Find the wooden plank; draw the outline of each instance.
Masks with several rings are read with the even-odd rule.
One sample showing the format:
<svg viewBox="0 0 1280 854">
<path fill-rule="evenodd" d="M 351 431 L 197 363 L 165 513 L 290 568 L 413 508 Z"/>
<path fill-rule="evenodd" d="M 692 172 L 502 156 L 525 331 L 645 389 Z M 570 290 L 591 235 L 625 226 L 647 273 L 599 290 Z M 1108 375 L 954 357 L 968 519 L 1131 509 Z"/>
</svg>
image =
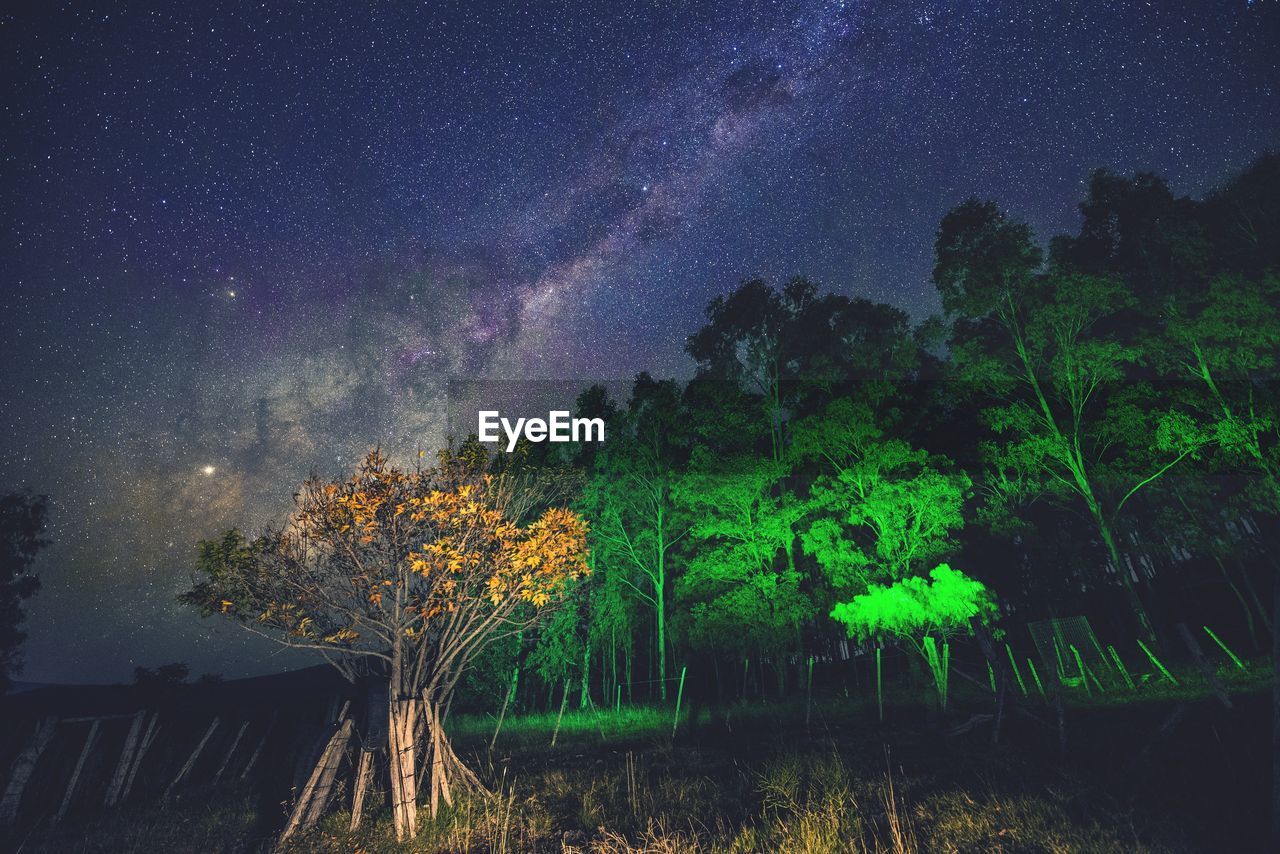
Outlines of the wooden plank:
<svg viewBox="0 0 1280 854">
<path fill-rule="evenodd" d="M 61 804 L 54 818 L 55 823 L 60 822 L 65 815 L 70 805 L 77 784 L 88 756 L 96 740 L 101 724 L 100 720 L 93 720 L 69 782 Z"/>
<path fill-rule="evenodd" d="M 139 768 L 146 754 L 155 740 L 159 726 L 159 713 L 151 714 L 147 727 L 132 761 L 122 790 L 119 795 L 118 802 L 126 801 L 130 793 Z"/>
<path fill-rule="evenodd" d="M 249 721 L 245 720 L 241 725 L 237 732 L 229 749 L 226 751 L 212 782 L 216 784 L 220 781 L 246 730 L 249 725 Z"/>
<path fill-rule="evenodd" d="M 214 717 L 204 735 L 188 758 L 182 768 L 166 790 L 164 797 L 168 798 L 176 786 L 183 781 L 192 769 L 210 738 L 219 725 L 220 721 L 219 717 Z"/>
<path fill-rule="evenodd" d="M 346 718 L 330 746 L 326 760 L 323 764 L 323 769 L 314 789 L 303 822 L 304 828 L 310 828 L 321 818 L 332 796 L 337 773 L 347 753 L 347 747 L 354 733 L 354 722 Z"/>
<path fill-rule="evenodd" d="M 284 830 L 277 844 L 278 849 L 295 833 L 309 829 L 319 817 L 332 790 L 333 779 L 353 730 L 353 722 L 346 718 L 328 741 L 300 794 Z"/>
<path fill-rule="evenodd" d="M 350 830 L 354 831 L 358 829 L 361 823 L 364 803 L 373 773 L 373 762 L 376 751 L 365 748 L 360 751 L 360 757 L 356 774 L 351 814 Z"/>
<path fill-rule="evenodd" d="M 278 715 L 278 711 L 273 711 L 265 729 L 255 748 L 240 775 L 240 779 L 246 779 L 249 774 L 255 765 L 275 725 Z"/>
<path fill-rule="evenodd" d="M 40 757 L 55 733 L 59 720 L 54 717 L 47 717 L 38 721 L 31 737 L 15 760 L 8 783 L 0 802 L 0 824 L 11 824 L 16 820 L 23 793 Z"/>
<path fill-rule="evenodd" d="M 104 799 L 105 806 L 114 806 L 118 801 L 133 762 L 134 755 L 139 747 L 146 715 L 146 711 L 139 711 L 134 715 L 113 775 Z"/>
</svg>

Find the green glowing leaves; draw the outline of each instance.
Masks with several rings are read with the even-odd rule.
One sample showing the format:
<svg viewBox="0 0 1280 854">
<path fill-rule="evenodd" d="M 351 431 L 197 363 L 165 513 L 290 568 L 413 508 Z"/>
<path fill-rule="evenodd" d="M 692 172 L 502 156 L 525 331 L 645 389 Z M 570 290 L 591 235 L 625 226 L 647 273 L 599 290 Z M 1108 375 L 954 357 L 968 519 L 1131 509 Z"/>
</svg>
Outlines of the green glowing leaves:
<svg viewBox="0 0 1280 854">
<path fill-rule="evenodd" d="M 812 614 L 812 606 L 801 588 L 801 576 L 782 556 L 791 540 L 793 527 L 803 510 L 800 503 L 777 488 L 786 470 L 780 463 L 748 457 L 737 457 L 712 465 L 706 458 L 695 464 L 695 470 L 681 480 L 676 493 L 678 504 L 698 520 L 689 531 L 694 553 L 676 590 L 681 600 L 689 606 L 691 635 L 708 644 L 730 648 L 778 647 L 793 640 L 801 623 Z"/>
<path fill-rule="evenodd" d="M 928 636 L 947 636 L 969 630 L 971 618 L 977 617 L 986 624 L 994 616 L 996 609 L 994 597 L 985 585 L 946 564 L 941 564 L 929 573 L 929 578 L 911 577 L 899 580 L 888 586 L 870 585 L 866 593 L 855 596 L 851 601 L 836 605 L 830 615 L 846 627 L 852 637 L 867 638 L 884 635 L 913 640 Z"/>
<path fill-rule="evenodd" d="M 872 582 L 902 578 L 942 556 L 951 546 L 950 534 L 964 524 L 961 509 L 971 484 L 966 473 L 952 471 L 948 460 L 915 449 L 901 439 L 884 439 L 869 408 L 860 403 L 844 399 L 831 404 L 822 414 L 800 422 L 795 429 L 797 457 L 822 460 L 829 472 L 814 481 L 807 509 L 812 521 L 800 537 L 805 551 L 816 559 L 836 589 L 861 588 Z"/>
<path fill-rule="evenodd" d="M 945 712 L 948 698 L 949 648 L 947 643 L 938 644 L 938 639 L 971 630 L 971 621 L 975 618 L 985 623 L 990 621 L 996 610 L 994 598 L 983 584 L 943 563 L 930 572 L 928 579 L 916 576 L 899 580 L 888 586 L 871 585 L 865 593 L 854 597 L 852 601 L 836 605 L 830 616 L 845 625 L 851 636 L 862 639 L 888 635 L 909 642 L 925 660 L 933 678 L 940 708 Z"/>
<path fill-rule="evenodd" d="M 1227 275 L 1214 280 L 1205 294 L 1186 301 L 1169 325 L 1170 338 L 1175 342 L 1171 359 L 1185 376 L 1193 379 L 1199 392 L 1187 401 L 1200 429 L 1211 435 L 1228 465 L 1242 464 L 1259 475 L 1260 500 L 1272 510 L 1280 506 L 1280 446 L 1277 442 L 1277 406 L 1273 385 L 1264 381 L 1274 375 L 1280 351 L 1280 279 L 1271 274 L 1257 281 Z"/>
<path fill-rule="evenodd" d="M 1227 375 L 1264 373 L 1275 370 L 1280 346 L 1280 307 L 1276 304 L 1280 291 L 1280 278 L 1271 275 L 1257 281 L 1234 276 L 1222 276 L 1212 282 L 1205 297 L 1188 306 L 1169 326 L 1170 335 L 1184 350 L 1185 366 L 1192 374 L 1205 379 Z"/>
</svg>

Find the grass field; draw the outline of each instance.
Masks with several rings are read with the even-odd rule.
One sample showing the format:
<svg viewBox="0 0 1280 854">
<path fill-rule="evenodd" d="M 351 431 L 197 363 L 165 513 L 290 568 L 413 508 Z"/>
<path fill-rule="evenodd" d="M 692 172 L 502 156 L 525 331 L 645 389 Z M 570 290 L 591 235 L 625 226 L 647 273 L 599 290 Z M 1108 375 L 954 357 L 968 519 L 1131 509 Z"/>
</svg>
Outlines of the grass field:
<svg viewBox="0 0 1280 854">
<path fill-rule="evenodd" d="M 451 725 L 459 752 L 494 785 L 495 798 L 467 800 L 429 822 L 411 845 L 396 845 L 388 813 L 380 810 L 357 834 L 348 833 L 349 815 L 339 807 L 291 851 L 609 852 L 1044 851 L 1258 851 L 1267 794 L 1267 725 L 1266 668 L 1221 672 L 1231 685 L 1234 711 L 1219 709 L 1193 674 L 1179 675 L 1179 685 L 1149 679 L 1131 693 L 1070 690 L 1067 755 L 1059 756 L 1049 709 L 1032 693 L 1027 714 L 1010 716 L 1002 744 L 992 746 L 987 725 L 951 734 L 971 713 L 989 711 L 989 699 L 972 683 L 956 686 L 953 715 L 942 721 L 917 685 L 886 696 L 886 721 L 879 723 L 874 696 L 819 693 L 812 702 L 740 704 L 705 713 L 695 734 L 683 719 L 673 740 L 671 708 L 640 707 L 566 712 L 557 729 L 557 714 L 508 716 L 492 753 L 493 716 L 459 716 Z M 284 809 L 245 790 L 191 791 L 166 806 L 132 809 L 85 825 L 39 829 L 16 843 L 23 852 L 251 851 L 269 848 Z M 1190 704 L 1187 717 L 1144 763 L 1139 757 L 1159 724 L 1179 700 Z"/>
</svg>

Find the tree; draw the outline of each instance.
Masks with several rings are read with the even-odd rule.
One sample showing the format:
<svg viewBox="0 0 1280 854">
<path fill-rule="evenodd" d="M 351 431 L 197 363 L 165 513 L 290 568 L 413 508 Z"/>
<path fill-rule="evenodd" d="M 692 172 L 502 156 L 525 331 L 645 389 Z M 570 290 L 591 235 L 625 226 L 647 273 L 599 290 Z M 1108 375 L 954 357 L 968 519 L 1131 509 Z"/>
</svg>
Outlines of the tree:
<svg viewBox="0 0 1280 854">
<path fill-rule="evenodd" d="M 992 204 L 969 201 L 946 215 L 939 229 L 934 276 L 946 309 L 956 322 L 952 342 L 955 364 L 960 376 L 996 400 L 984 412 L 987 423 L 1003 441 L 987 445 L 992 493 L 997 500 L 1036 492 L 1082 503 L 1127 593 L 1130 606 L 1146 635 L 1154 634 L 1150 618 L 1115 538 L 1115 521 L 1128 502 L 1186 458 L 1200 451 L 1210 439 L 1179 413 L 1160 411 L 1150 387 L 1127 381 L 1142 353 L 1115 333 L 1135 300 L 1117 279 L 1059 272 L 1036 273 L 1039 257 L 1026 227 L 1009 221 Z"/>
<path fill-rule="evenodd" d="M 36 555 L 50 543 L 44 536 L 47 516 L 48 500 L 46 496 L 34 496 L 28 492 L 14 492 L 0 498 L 0 694 L 7 687 L 11 676 L 21 669 L 20 647 L 26 636 L 20 627 L 25 617 L 22 603 L 40 590 L 40 581 L 33 571 Z"/>
<path fill-rule="evenodd" d="M 134 673 L 134 685 L 142 688 L 169 688 L 185 684 L 190 674 L 190 667 L 184 662 L 173 662 L 166 664 L 160 665 L 155 668 L 136 667 Z"/>
<path fill-rule="evenodd" d="M 200 545 L 200 581 L 183 597 L 208 612 L 220 612 L 291 647 L 316 650 L 351 679 L 363 672 L 386 682 L 390 699 L 389 750 L 394 818 L 399 839 L 416 834 L 415 735 L 419 714 L 425 718 L 426 760 L 431 765 L 430 800 L 433 818 L 440 798 L 451 804 L 454 789 L 482 789 L 478 779 L 456 756 L 443 729 L 443 713 L 463 672 L 476 655 L 497 639 L 532 628 L 562 596 L 566 584 L 586 573 L 584 520 L 567 510 L 552 507 L 525 525 L 521 516 L 539 503 L 530 497 L 531 486 L 510 472 L 495 475 L 486 471 L 483 458 L 442 454 L 439 467 L 402 471 L 374 450 L 347 480 L 309 479 L 295 499 L 295 512 L 285 525 L 249 541 L 236 531 Z"/>
<path fill-rule="evenodd" d="M 779 493 L 775 486 L 786 470 L 782 464 L 750 457 L 734 457 L 722 463 L 712 463 L 707 453 L 699 453 L 677 488 L 677 500 L 696 520 L 690 532 L 690 558 L 678 591 L 688 613 L 690 638 L 699 646 L 741 652 L 753 649 L 774 655 L 796 648 L 800 626 L 813 613 L 808 594 L 802 589 L 801 576 L 783 556 L 794 525 L 804 510 L 799 501 Z"/>
<path fill-rule="evenodd" d="M 988 623 L 996 611 L 995 600 L 984 584 L 943 563 L 930 571 L 928 579 L 918 576 L 903 578 L 888 585 L 870 585 L 865 593 L 854 596 L 851 601 L 838 604 L 831 611 L 832 618 L 845 625 L 853 638 L 866 639 L 887 635 L 908 642 L 925 660 L 933 676 L 940 706 L 945 712 L 947 701 L 947 669 L 949 657 L 945 646 L 940 654 L 937 644 L 957 634 L 971 631 L 973 620 Z"/>
<path fill-rule="evenodd" d="M 837 591 L 862 590 L 874 582 L 896 581 L 917 572 L 921 565 L 936 559 L 953 547 L 951 533 L 963 525 L 962 506 L 971 484 L 967 474 L 949 471 L 948 461 L 911 447 L 900 439 L 886 437 L 876 424 L 869 406 L 843 398 L 830 405 L 821 415 L 806 419 L 795 427 L 795 456 L 820 460 L 825 470 L 813 483 L 807 510 L 812 520 L 801 538 L 806 552 L 814 556 Z"/>
<path fill-rule="evenodd" d="M 653 611 L 655 622 L 655 655 L 660 698 L 667 700 L 668 601 L 671 553 L 688 531 L 672 502 L 672 491 L 676 476 L 676 449 L 674 445 L 679 416 L 679 387 L 672 381 L 656 382 L 643 373 L 636 380 L 624 432 L 597 454 L 595 469 L 585 491 L 584 503 L 595 522 L 593 539 L 601 545 L 601 553 L 616 578 Z"/>
<path fill-rule="evenodd" d="M 1175 198 L 1162 177 L 1149 173 L 1138 173 L 1130 179 L 1099 168 L 1091 176 L 1087 198 L 1079 205 L 1083 219 L 1078 237 L 1056 237 L 1052 244 L 1052 265 L 1073 272 L 1122 278 L 1132 296 L 1145 305 L 1158 305 L 1167 297 L 1198 285 L 1203 280 L 1209 259 L 1209 245 L 1205 234 L 1204 215 L 1190 198 Z"/>
<path fill-rule="evenodd" d="M 1280 351 L 1280 278 L 1272 274 L 1256 281 L 1233 275 L 1216 277 L 1201 297 L 1184 300 L 1169 326 L 1168 342 L 1172 345 L 1171 359 L 1179 379 L 1190 379 L 1197 391 L 1186 402 L 1203 429 L 1212 434 L 1228 464 L 1250 470 L 1256 476 L 1260 503 L 1271 513 L 1280 513 L 1280 432 L 1274 386 Z"/>
<path fill-rule="evenodd" d="M 589 620 L 591 604 L 589 586 L 594 580 L 594 575 L 567 586 L 564 606 L 554 610 L 549 618 L 543 622 L 537 641 L 529 656 L 528 662 L 545 682 L 553 686 L 564 683 L 567 689 L 570 679 L 576 672 L 580 683 L 580 708 L 586 709 L 589 702 L 591 639 Z"/>
</svg>

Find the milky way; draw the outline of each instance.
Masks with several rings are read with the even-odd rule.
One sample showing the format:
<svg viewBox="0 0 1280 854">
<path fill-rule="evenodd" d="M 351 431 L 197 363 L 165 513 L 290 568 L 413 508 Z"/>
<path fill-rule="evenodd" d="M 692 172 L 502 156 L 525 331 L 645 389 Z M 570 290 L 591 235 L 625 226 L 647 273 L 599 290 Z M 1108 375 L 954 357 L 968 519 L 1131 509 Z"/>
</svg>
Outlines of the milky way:
<svg viewBox="0 0 1280 854">
<path fill-rule="evenodd" d="M 1280 10 L 1270 3 L 894 2 L 527 4 L 316 5 L 307 10 L 152 10 L 94 6 L 4 14 L 3 311 L 0 321 L 0 490 L 28 486 L 54 499 L 53 545 L 39 561 L 46 588 L 30 608 L 27 680 L 126 679 L 132 667 L 176 660 L 230 677 L 298 663 L 179 608 L 173 595 L 189 583 L 194 542 L 233 525 L 252 529 L 280 516 L 307 472 L 340 473 L 375 442 L 401 457 L 442 440 L 449 378 L 554 379 L 574 384 L 635 374 L 687 375 L 682 346 L 708 299 L 749 276 L 807 275 L 831 290 L 892 302 L 923 318 L 937 307 L 928 279 L 933 228 L 947 208 L 969 195 L 995 198 L 1046 237 L 1076 225 L 1075 206 L 1092 167 L 1161 172 L 1180 193 L 1202 194 L 1280 139 Z"/>
</svg>

